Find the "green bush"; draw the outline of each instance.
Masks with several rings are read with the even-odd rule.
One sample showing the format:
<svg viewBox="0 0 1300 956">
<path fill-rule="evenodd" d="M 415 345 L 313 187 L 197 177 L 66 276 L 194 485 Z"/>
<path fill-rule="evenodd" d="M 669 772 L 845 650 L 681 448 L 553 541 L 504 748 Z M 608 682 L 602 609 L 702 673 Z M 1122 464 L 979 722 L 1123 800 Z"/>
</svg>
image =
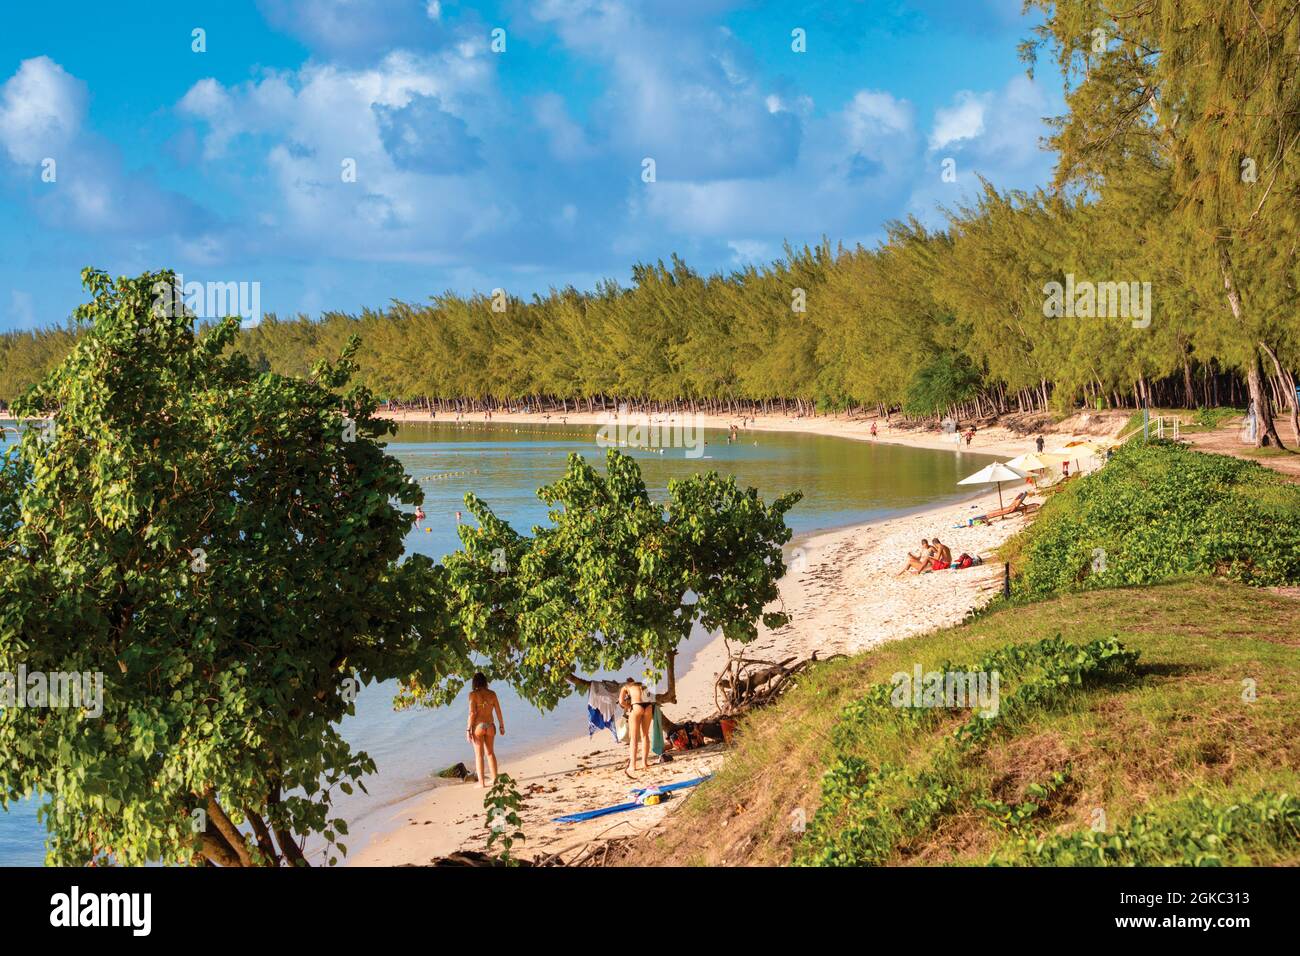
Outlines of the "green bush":
<svg viewBox="0 0 1300 956">
<path fill-rule="evenodd" d="M 1059 635 L 1033 643 L 1008 645 L 988 654 L 974 665 L 939 664 L 935 672 L 997 673 L 1002 683 L 995 715 L 941 707 L 893 706 L 891 684 L 875 684 L 868 693 L 844 708 L 833 730 L 835 758 L 821 783 L 821 802 L 795 855 L 796 865 L 831 866 L 862 866 L 884 864 L 905 842 L 933 828 L 941 818 L 965 808 L 978 807 L 999 816 L 989 793 L 967 791 L 963 785 L 962 763 L 976 758 L 995 735 L 1013 736 L 1034 715 L 1057 708 L 1072 694 L 1085 688 L 1123 682 L 1135 678 L 1138 655 L 1113 639 L 1098 639 L 1083 645 L 1067 643 Z M 933 731 L 956 712 L 967 718 L 937 742 L 926 765 L 914 771 L 885 762 L 876 767 L 857 753 L 869 727 L 888 728 L 901 738 L 912 739 Z M 1039 788 L 1045 796 L 1064 782 L 1064 778 Z"/>
<path fill-rule="evenodd" d="M 1300 584 L 1300 487 L 1255 463 L 1225 456 L 1205 454 L 1166 441 L 1124 445 L 1102 470 L 1074 482 L 1050 498 L 1039 517 L 1017 544 L 1015 596 L 1037 598 L 1072 589 L 1154 583 L 1183 575 L 1222 575 L 1253 585 Z"/>
<path fill-rule="evenodd" d="M 1290 848 L 1300 839 L 1300 801 L 1293 794 L 1262 792 L 1244 800 L 1219 806 L 1202 796 L 1174 803 L 1154 812 L 1138 815 L 1113 833 L 1088 831 L 1042 838 L 1024 837 L 1014 853 L 993 856 L 993 864 L 1053 866 L 1141 866 L 1171 865 L 1192 866 L 1248 865 L 1266 848 Z"/>
</svg>

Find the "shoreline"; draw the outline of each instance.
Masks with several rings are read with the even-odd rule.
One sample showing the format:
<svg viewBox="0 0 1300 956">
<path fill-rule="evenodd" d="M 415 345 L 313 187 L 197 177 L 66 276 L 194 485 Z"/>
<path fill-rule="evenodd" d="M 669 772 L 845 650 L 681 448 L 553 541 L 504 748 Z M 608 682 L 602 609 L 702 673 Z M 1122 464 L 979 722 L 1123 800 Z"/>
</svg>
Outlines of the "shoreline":
<svg viewBox="0 0 1300 956">
<path fill-rule="evenodd" d="M 849 654 L 959 622 L 971 611 L 994 597 L 1000 585 L 1001 565 L 993 563 L 962 570 L 892 578 L 909 549 L 915 551 L 921 537 L 941 536 L 955 553 L 988 554 L 1025 524 L 1019 517 L 982 526 L 955 528 L 957 522 L 997 506 L 997 492 L 987 491 L 959 501 L 934 505 L 906 514 L 803 535 L 787 544 L 792 569 L 781 582 L 778 603 L 791 614 L 791 623 L 776 631 L 763 630 L 745 649 L 747 657 L 776 661 L 793 656 Z M 629 788 L 683 781 L 708 774 L 725 759 L 721 744 L 673 754 L 674 760 L 639 773 L 635 782 L 623 775 L 627 749 L 604 730 L 590 737 L 582 733 L 499 767 L 514 778 L 524 800 L 520 814 L 527 839 L 515 851 L 522 858 L 577 851 L 592 840 L 633 834 L 656 827 L 684 794 L 663 804 L 568 825 L 551 822 L 553 817 L 625 802 Z M 461 849 L 484 850 L 486 837 L 482 787 L 464 782 L 438 782 L 423 792 L 374 812 L 370 819 L 371 836 L 345 863 L 354 866 L 423 865 Z M 665 707 L 674 720 L 699 719 L 715 711 L 714 684 L 729 654 L 720 634 L 701 647 L 677 682 L 678 704 Z M 586 724 L 585 700 L 578 694 L 560 704 L 578 727 Z M 875 594 L 869 604 L 861 596 Z"/>
<path fill-rule="evenodd" d="M 1033 434 L 1019 435 L 1001 424 L 978 429 L 972 444 L 958 443 L 953 436 L 920 428 L 896 428 L 882 420 L 830 414 L 816 416 L 762 415 L 751 418 L 741 433 L 754 431 L 800 433 L 953 452 L 959 451 L 1013 457 L 1034 449 Z M 415 410 L 381 411 L 375 415 L 401 424 L 431 423 L 435 424 L 560 426 L 564 424 L 591 427 L 607 424 L 614 420 L 611 412 L 574 412 L 568 413 L 508 412 L 494 413 L 489 421 L 482 413 L 467 414 L 459 422 L 452 416 Z M 1071 440 L 1116 435 L 1128 417 L 1114 413 L 1083 413 L 1068 418 L 1043 431 L 1048 448 Z M 670 427 L 680 424 L 688 418 L 699 427 L 726 431 L 733 424 L 739 425 L 740 416 L 701 413 L 689 415 L 664 412 L 639 419 Z M 878 436 L 873 439 L 869 431 L 873 422 L 878 425 Z M 642 413 L 633 413 L 631 417 L 635 422 Z"/>
</svg>

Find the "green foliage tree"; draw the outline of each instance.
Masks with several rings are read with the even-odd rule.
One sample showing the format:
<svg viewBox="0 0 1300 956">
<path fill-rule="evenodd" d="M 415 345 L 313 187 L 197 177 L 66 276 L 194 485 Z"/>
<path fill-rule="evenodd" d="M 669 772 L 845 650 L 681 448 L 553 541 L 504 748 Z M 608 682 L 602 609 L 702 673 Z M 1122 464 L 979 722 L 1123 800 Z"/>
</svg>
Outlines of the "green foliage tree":
<svg viewBox="0 0 1300 956">
<path fill-rule="evenodd" d="M 1079 181 L 1106 189 L 1125 165 L 1151 165 L 1166 171 L 1178 202 L 1167 211 L 1172 235 L 1190 243 L 1202 257 L 1195 272 L 1213 278 L 1219 292 L 1219 347 L 1224 360 L 1243 370 L 1260 422 L 1257 445 L 1280 444 L 1262 359 L 1294 348 L 1297 304 L 1295 231 L 1300 198 L 1300 175 L 1293 157 L 1300 138 L 1300 63 L 1294 53 L 1300 40 L 1300 8 L 1291 3 L 1259 4 L 1250 0 L 1188 0 L 1178 3 L 1143 3 L 1121 13 L 1099 0 L 1033 0 L 1047 18 L 1025 52 L 1031 59 L 1042 46 L 1050 47 L 1067 81 L 1069 114 L 1061 119 L 1054 144 L 1061 153 L 1057 183 Z M 1278 361 L 1275 367 L 1282 399 L 1296 412 L 1294 380 Z"/>
<path fill-rule="evenodd" d="M 231 319 L 196 337 L 191 317 L 156 307 L 155 285 L 173 281 L 169 272 L 115 280 L 88 269 L 82 276 L 92 300 L 76 310 L 84 327 L 72 352 L 15 406 L 20 415 L 53 414 L 53 434 L 28 430 L 0 466 L 0 671 L 102 675 L 102 705 L 0 709 L 0 802 L 40 797 L 51 864 L 194 862 L 241 865 L 306 862 L 300 846 L 307 835 L 323 834 L 331 863 L 347 825 L 331 816 L 331 794 L 350 791 L 375 765 L 365 753 L 354 752 L 337 730 L 361 685 L 422 670 L 465 668 L 465 651 L 447 630 L 441 571 L 422 556 L 401 557 L 410 517 L 396 506 L 419 502 L 422 493 L 380 443 L 390 424 L 374 418 L 375 402 L 365 387 L 349 386 L 355 343 L 334 363 L 318 362 L 306 380 L 258 370 L 242 354 L 226 352 L 238 329 Z"/>
<path fill-rule="evenodd" d="M 478 524 L 460 528 L 463 549 L 448 557 L 446 567 L 455 624 L 492 678 L 506 680 L 535 705 L 549 709 L 574 690 L 573 671 L 615 670 L 636 658 L 663 672 L 695 624 L 743 644 L 757 636 L 759 622 L 772 629 L 787 623 L 785 614 L 763 610 L 778 597 L 777 583 L 786 571 L 781 547 L 792 537 L 783 517 L 801 496 L 793 492 L 765 505 L 754 489 L 739 489 L 734 479 L 709 472 L 670 482 L 666 503 L 651 500 L 634 459 L 610 449 L 603 477 L 580 456 L 570 455 L 566 475 L 537 493 L 549 506 L 549 525 L 534 527 L 532 537 L 521 535 L 472 494 L 465 501 Z M 446 703 L 460 689 L 463 673 L 443 682 L 434 671 L 412 674 L 403 702 Z"/>
</svg>

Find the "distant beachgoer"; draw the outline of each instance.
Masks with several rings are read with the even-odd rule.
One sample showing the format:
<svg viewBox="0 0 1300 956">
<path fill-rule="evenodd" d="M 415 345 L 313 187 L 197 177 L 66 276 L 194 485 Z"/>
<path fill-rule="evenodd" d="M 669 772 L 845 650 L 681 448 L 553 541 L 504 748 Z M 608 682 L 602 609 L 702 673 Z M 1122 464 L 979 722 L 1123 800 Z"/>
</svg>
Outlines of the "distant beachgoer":
<svg viewBox="0 0 1300 956">
<path fill-rule="evenodd" d="M 649 770 L 650 742 L 650 732 L 653 719 L 653 703 L 647 699 L 645 686 L 629 677 L 620 690 L 620 704 L 627 713 L 628 729 L 628 738 L 630 749 L 628 766 L 624 773 L 630 777 L 637 768 L 638 754 L 639 749 L 643 748 L 641 755 L 641 769 Z"/>
<path fill-rule="evenodd" d="M 871 426 L 870 433 L 872 438 L 876 438 L 878 433 L 877 426 L 877 422 L 873 421 Z"/>
<path fill-rule="evenodd" d="M 1065 459 L 1062 463 L 1063 480 L 1069 478 L 1069 461 Z"/>
<path fill-rule="evenodd" d="M 492 780 L 496 778 L 498 771 L 497 759 L 494 750 L 494 740 L 496 733 L 505 734 L 504 721 L 498 697 L 488 686 L 487 678 L 481 673 L 476 673 L 472 680 L 472 687 L 469 697 L 469 711 L 467 727 L 467 736 L 475 750 L 475 764 L 480 787 L 486 788 L 488 784 L 485 775 L 485 762 L 490 765 Z"/>
<path fill-rule="evenodd" d="M 1037 452 L 1041 454 L 1043 452 L 1045 443 L 1044 436 L 1040 434 L 1035 440 Z"/>
<path fill-rule="evenodd" d="M 974 425 L 969 427 L 969 428 L 965 436 L 966 445 L 969 446 L 976 434 L 976 429 Z"/>
<path fill-rule="evenodd" d="M 426 515 L 421 506 L 418 506 L 414 516 L 413 523 L 417 523 L 425 519 Z"/>
<path fill-rule="evenodd" d="M 457 524 L 461 524 L 462 514 L 459 510 L 455 514 Z"/>
<path fill-rule="evenodd" d="M 928 539 L 922 539 L 920 552 L 916 555 L 909 552 L 905 566 L 893 576 L 898 577 L 910 571 L 917 574 L 927 567 L 933 558 L 934 551 Z"/>
</svg>

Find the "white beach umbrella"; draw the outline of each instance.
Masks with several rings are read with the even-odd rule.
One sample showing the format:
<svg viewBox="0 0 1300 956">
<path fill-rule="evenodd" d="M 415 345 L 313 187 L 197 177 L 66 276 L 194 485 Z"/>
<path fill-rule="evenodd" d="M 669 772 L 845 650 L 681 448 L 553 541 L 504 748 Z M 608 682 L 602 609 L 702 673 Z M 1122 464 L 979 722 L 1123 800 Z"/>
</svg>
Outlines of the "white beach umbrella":
<svg viewBox="0 0 1300 956">
<path fill-rule="evenodd" d="M 1024 472 L 1043 470 L 1051 467 L 1050 463 L 1041 459 L 1036 453 L 1025 453 L 1004 463 L 1009 468 Z"/>
<path fill-rule="evenodd" d="M 999 497 L 999 508 L 1002 508 L 1001 482 L 1022 480 L 1027 476 L 1003 464 L 996 462 L 959 481 L 958 484 L 969 485 L 996 483 Z"/>
</svg>

